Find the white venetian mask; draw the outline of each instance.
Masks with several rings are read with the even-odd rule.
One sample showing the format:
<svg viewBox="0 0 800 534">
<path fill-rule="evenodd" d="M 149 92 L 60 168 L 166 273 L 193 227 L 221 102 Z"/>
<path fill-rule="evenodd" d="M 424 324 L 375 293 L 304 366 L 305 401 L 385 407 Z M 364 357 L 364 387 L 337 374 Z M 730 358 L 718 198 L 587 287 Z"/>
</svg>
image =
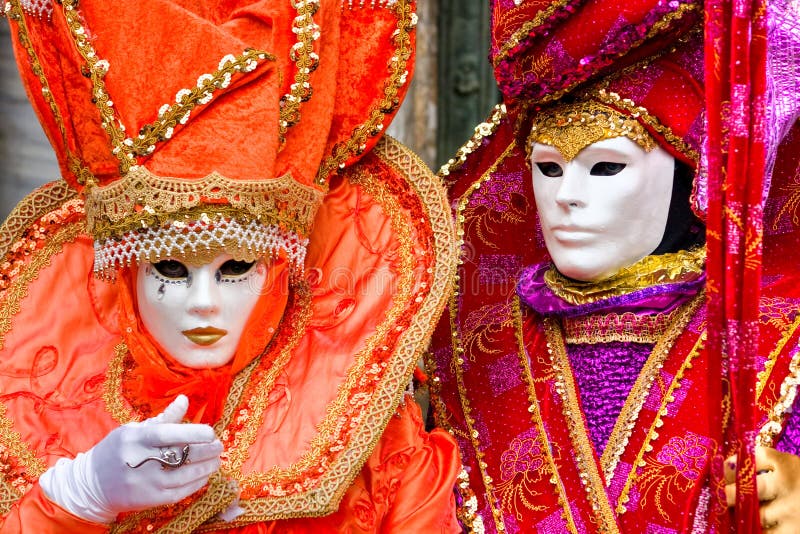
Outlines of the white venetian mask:
<svg viewBox="0 0 800 534">
<path fill-rule="evenodd" d="M 184 366 L 198 369 L 219 367 L 229 362 L 235 353 L 247 322 L 264 289 L 266 278 L 266 268 L 262 262 L 251 263 L 237 261 L 227 254 L 221 254 L 208 263 L 200 266 L 189 265 L 173 259 L 152 263 L 139 264 L 137 272 L 137 304 L 144 327 L 166 352 Z"/>
<path fill-rule="evenodd" d="M 626 137 L 615 137 L 590 144 L 568 162 L 555 147 L 538 143 L 532 144 L 531 161 L 535 199 L 546 246 L 557 269 L 566 276 L 581 281 L 598 281 L 609 277 L 653 252 L 663 238 L 670 206 L 675 159 L 660 146 L 648 152 Z"/>
</svg>

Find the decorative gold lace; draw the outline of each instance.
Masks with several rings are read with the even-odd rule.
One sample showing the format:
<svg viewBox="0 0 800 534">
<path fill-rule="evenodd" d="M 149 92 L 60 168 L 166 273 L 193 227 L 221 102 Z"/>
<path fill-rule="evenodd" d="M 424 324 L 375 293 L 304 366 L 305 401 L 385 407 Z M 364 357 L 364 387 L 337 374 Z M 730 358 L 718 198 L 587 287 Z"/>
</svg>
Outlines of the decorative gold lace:
<svg viewBox="0 0 800 534">
<path fill-rule="evenodd" d="M 265 225 L 273 224 L 307 236 L 324 193 L 316 188 L 299 183 L 288 174 L 275 179 L 246 181 L 229 179 L 215 172 L 199 180 L 157 176 L 139 165 L 121 179 L 107 186 L 96 186 L 88 188 L 86 203 L 88 228 L 96 240 L 120 236 L 125 232 L 147 227 L 159 227 L 166 223 L 184 220 L 192 209 L 214 213 L 226 210 L 236 213 L 236 219 L 245 222 L 256 220 Z"/>
<path fill-rule="evenodd" d="M 621 270 L 615 276 L 596 282 L 582 282 L 565 277 L 553 267 L 545 273 L 544 280 L 549 289 L 559 297 L 571 304 L 585 304 L 609 297 L 623 295 L 651 286 L 693 280 L 703 275 L 705 262 L 705 248 L 698 248 L 693 250 L 667 254 L 647 256 L 638 262 Z"/>
<path fill-rule="evenodd" d="M 527 142 L 528 152 L 533 142 L 556 147 L 568 162 L 575 158 L 581 150 L 597 142 L 607 139 L 619 137 L 627 137 L 642 147 L 647 152 L 658 146 L 656 142 L 634 115 L 627 115 L 599 103 L 589 101 L 556 105 L 537 115 L 534 119 Z"/>
</svg>

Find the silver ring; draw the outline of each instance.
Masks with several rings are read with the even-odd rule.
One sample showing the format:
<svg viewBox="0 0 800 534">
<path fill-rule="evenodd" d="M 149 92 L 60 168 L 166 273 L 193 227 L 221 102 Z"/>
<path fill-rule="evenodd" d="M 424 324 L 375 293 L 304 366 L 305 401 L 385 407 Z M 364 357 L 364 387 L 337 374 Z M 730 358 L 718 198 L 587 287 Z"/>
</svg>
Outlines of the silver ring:
<svg viewBox="0 0 800 534">
<path fill-rule="evenodd" d="M 139 468 L 147 462 L 152 460 L 159 463 L 163 469 L 177 469 L 189 461 L 188 456 L 189 458 L 190 444 L 185 444 L 182 449 L 180 456 L 173 449 L 166 447 L 159 448 L 159 456 L 151 456 L 146 458 L 134 465 L 126 462 L 127 466 L 134 469 Z"/>
</svg>

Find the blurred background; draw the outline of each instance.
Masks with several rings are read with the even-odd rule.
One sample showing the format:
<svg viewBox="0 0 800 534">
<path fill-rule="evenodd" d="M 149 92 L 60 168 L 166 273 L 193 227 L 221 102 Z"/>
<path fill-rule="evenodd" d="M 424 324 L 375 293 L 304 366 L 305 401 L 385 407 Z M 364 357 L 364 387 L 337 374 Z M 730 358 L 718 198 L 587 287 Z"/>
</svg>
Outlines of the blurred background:
<svg viewBox="0 0 800 534">
<path fill-rule="evenodd" d="M 488 3 L 483 0 L 418 0 L 417 61 L 415 74 L 406 100 L 388 132 L 413 149 L 435 171 L 454 154 L 459 147 L 471 137 L 474 127 L 486 118 L 499 98 L 487 59 L 489 36 Z M 58 178 L 59 174 L 51 148 L 39 125 L 22 88 L 10 44 L 9 24 L 3 20 L 0 24 L 0 221 L 4 220 L 17 203 L 37 186 Z"/>
</svg>

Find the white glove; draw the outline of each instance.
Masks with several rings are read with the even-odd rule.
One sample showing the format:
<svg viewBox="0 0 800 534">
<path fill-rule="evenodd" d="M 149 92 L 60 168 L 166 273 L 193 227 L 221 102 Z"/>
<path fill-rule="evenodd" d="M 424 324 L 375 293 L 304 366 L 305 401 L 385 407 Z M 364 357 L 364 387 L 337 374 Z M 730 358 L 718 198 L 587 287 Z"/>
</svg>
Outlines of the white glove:
<svg viewBox="0 0 800 534">
<path fill-rule="evenodd" d="M 61 459 L 40 477 L 39 483 L 48 498 L 73 514 L 84 519 L 100 523 L 110 523 L 122 512 L 142 510 L 162 505 L 173 504 L 201 489 L 220 466 L 220 457 L 223 447 L 210 426 L 197 424 L 180 424 L 188 408 L 188 399 L 181 394 L 159 415 L 140 423 L 130 423 L 115 429 L 89 451 L 77 455 L 75 459 Z M 136 468 L 131 468 L 149 457 L 160 457 L 162 449 L 174 451 L 179 459 L 185 445 L 189 445 L 188 461 L 177 468 L 163 468 L 158 461 L 148 461 Z"/>
</svg>

